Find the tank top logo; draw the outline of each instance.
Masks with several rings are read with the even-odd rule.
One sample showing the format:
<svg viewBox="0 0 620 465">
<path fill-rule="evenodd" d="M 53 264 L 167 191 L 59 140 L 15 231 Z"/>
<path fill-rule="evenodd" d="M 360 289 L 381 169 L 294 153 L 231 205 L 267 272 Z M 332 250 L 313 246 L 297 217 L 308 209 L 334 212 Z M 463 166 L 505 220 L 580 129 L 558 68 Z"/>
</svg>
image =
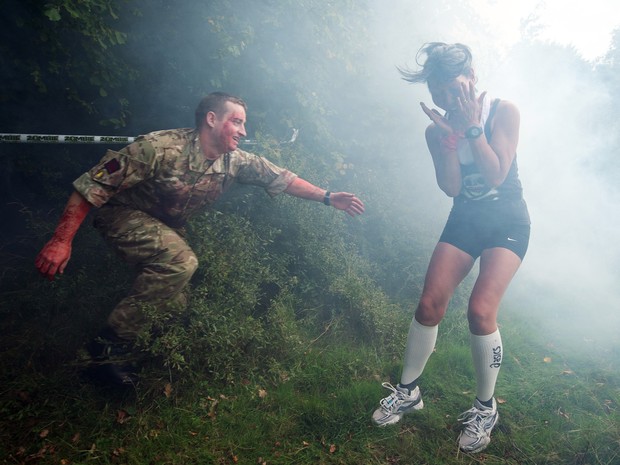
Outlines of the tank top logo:
<svg viewBox="0 0 620 465">
<path fill-rule="evenodd" d="M 476 200 L 485 199 L 492 196 L 497 196 L 499 191 L 486 185 L 484 178 L 480 173 L 473 173 L 464 176 L 462 180 L 462 193 L 467 199 Z"/>
</svg>

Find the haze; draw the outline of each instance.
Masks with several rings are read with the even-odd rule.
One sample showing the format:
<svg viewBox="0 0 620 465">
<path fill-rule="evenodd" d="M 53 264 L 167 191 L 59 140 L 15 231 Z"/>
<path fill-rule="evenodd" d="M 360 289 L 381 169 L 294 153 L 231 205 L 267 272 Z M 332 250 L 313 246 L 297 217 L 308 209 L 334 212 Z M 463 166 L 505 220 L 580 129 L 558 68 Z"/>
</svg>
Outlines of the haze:
<svg viewBox="0 0 620 465">
<path fill-rule="evenodd" d="M 609 99 L 606 89 L 591 76 L 591 68 L 609 49 L 616 18 L 610 1 L 590 1 L 588 10 L 557 1 L 538 1 L 510 2 L 471 0 L 465 7 L 452 10 L 413 7 L 413 2 L 403 2 L 386 10 L 376 3 L 376 36 L 381 53 L 376 58 L 376 79 L 394 121 L 401 121 L 402 148 L 410 158 L 402 163 L 411 163 L 409 175 L 427 177 L 429 211 L 442 212 L 434 227 L 441 227 L 450 205 L 449 199 L 440 198 L 423 138 L 423 129 L 428 122 L 417 105 L 420 100 L 432 104 L 425 85 L 412 86 L 400 81 L 394 65 L 415 67 L 415 55 L 421 44 L 430 41 L 463 42 L 472 47 L 479 78 L 479 90 L 488 90 L 492 95 L 514 101 L 520 107 L 522 124 L 518 156 L 519 168 L 533 222 L 529 252 L 502 306 L 529 316 L 549 337 L 550 342 L 606 350 L 616 342 L 620 323 L 620 297 L 617 289 L 620 282 L 620 245 L 618 241 L 620 199 L 617 184 L 609 182 L 620 174 L 601 173 L 601 158 L 617 147 L 614 125 L 605 116 Z M 584 59 L 575 63 L 574 51 Z M 453 16 L 459 10 L 464 16 Z"/>
</svg>

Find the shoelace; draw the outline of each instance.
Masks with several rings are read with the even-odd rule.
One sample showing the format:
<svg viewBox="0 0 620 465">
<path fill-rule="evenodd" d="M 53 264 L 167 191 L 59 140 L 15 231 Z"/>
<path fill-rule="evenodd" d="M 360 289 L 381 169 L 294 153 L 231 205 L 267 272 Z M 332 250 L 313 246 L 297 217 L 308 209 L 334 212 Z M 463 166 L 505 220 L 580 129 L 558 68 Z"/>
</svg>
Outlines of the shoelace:
<svg viewBox="0 0 620 465">
<path fill-rule="evenodd" d="M 390 395 L 380 400 L 380 404 L 383 409 L 387 411 L 391 411 L 397 403 L 399 399 L 399 392 L 394 386 L 387 382 L 382 383 L 383 387 L 392 391 Z"/>
<path fill-rule="evenodd" d="M 478 433 L 483 430 L 483 424 L 487 418 L 493 415 L 493 410 L 480 410 L 475 407 L 473 407 L 465 412 L 459 417 L 458 416 L 458 421 L 461 421 L 465 427 L 464 430 L 465 433 L 473 432 L 474 434 Z M 480 421 L 477 421 L 479 417 Z"/>
</svg>

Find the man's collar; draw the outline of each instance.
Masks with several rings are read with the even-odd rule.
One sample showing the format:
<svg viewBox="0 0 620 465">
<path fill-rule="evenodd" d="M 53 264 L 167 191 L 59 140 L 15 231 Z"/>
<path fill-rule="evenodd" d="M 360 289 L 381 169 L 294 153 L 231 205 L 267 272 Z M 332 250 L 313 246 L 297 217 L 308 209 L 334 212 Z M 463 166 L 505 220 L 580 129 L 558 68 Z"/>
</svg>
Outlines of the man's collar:
<svg viewBox="0 0 620 465">
<path fill-rule="evenodd" d="M 224 158 L 230 154 L 227 153 L 223 154 L 214 160 L 207 159 L 202 151 L 199 135 L 199 131 L 195 130 L 190 136 L 190 141 L 187 146 L 189 152 L 188 156 L 189 160 L 189 170 L 197 172 L 205 172 L 206 170 L 210 170 L 214 172 L 225 172 Z"/>
</svg>

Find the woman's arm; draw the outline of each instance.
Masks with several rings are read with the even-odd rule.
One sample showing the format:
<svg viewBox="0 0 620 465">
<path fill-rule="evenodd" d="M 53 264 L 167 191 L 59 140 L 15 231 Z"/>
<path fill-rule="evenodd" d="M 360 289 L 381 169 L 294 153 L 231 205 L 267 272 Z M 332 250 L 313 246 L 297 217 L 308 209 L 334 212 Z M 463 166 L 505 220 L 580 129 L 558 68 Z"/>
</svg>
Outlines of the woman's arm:
<svg viewBox="0 0 620 465">
<path fill-rule="evenodd" d="M 461 136 L 455 133 L 448 133 L 442 130 L 435 124 L 431 124 L 426 130 L 425 134 L 427 145 L 431 154 L 434 166 L 437 183 L 441 190 L 449 196 L 454 197 L 458 196 L 461 190 L 461 174 L 460 165 L 457 152 L 457 144 Z"/>
<path fill-rule="evenodd" d="M 488 186 L 496 187 L 502 184 L 505 180 L 515 156 L 519 137 L 520 115 L 518 108 L 512 103 L 507 101 L 500 101 L 491 129 L 492 135 L 490 144 L 483 133 L 479 138 L 469 140 L 473 157 Z"/>
<path fill-rule="evenodd" d="M 484 132 L 478 138 L 468 139 L 474 160 L 489 187 L 496 187 L 502 184 L 505 180 L 515 156 L 519 137 L 520 114 L 517 107 L 509 101 L 500 101 L 494 118 L 491 122 L 491 143 L 487 140 Z M 477 97 L 474 82 L 472 81 L 468 84 L 462 84 L 458 110 L 455 114 L 457 123 L 463 131 L 472 126 L 479 126 L 480 116 L 486 92 L 483 92 Z"/>
</svg>

